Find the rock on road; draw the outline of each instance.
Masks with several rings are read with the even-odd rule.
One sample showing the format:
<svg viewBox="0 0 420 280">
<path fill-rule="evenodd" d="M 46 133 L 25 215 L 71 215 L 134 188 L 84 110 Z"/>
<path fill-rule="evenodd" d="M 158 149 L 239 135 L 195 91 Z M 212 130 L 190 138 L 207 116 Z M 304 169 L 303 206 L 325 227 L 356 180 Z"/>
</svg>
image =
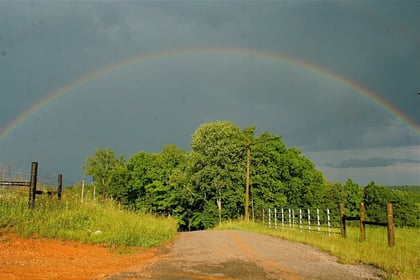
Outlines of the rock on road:
<svg viewBox="0 0 420 280">
<path fill-rule="evenodd" d="M 343 265 L 338 263 L 335 257 L 309 246 L 250 232 L 231 230 L 224 231 L 203 231 L 180 233 L 178 238 L 171 244 L 161 249 L 162 257 L 147 266 L 108 277 L 109 280 L 126 279 L 160 279 L 164 280 L 179 279 L 307 279 L 381 279 L 381 271 L 366 265 Z"/>
</svg>

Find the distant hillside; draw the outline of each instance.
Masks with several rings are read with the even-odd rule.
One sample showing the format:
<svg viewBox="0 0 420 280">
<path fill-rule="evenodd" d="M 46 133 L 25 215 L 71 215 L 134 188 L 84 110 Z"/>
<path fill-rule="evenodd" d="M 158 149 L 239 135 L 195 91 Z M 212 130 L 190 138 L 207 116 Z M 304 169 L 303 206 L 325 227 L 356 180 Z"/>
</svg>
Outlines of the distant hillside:
<svg viewBox="0 0 420 280">
<path fill-rule="evenodd" d="M 386 187 L 391 189 L 403 191 L 416 192 L 420 193 L 420 186 L 418 185 L 410 186 L 404 185 L 406 186 L 386 186 Z"/>
<path fill-rule="evenodd" d="M 397 191 L 405 193 L 410 197 L 411 197 L 417 206 L 420 207 L 420 186 L 387 186 L 387 188 Z"/>
</svg>

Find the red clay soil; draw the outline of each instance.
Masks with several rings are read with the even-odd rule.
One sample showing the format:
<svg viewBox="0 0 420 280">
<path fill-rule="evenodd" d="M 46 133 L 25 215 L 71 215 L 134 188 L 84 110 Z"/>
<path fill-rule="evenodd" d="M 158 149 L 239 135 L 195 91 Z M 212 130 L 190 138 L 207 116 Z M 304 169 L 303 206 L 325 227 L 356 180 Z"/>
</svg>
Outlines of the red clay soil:
<svg viewBox="0 0 420 280">
<path fill-rule="evenodd" d="M 120 272 L 129 270 L 134 265 L 138 268 L 151 262 L 157 259 L 156 249 L 138 249 L 128 254 L 117 253 L 125 248 L 119 248 L 113 249 L 97 245 L 91 245 L 68 241 L 59 241 L 40 238 L 32 238 L 26 239 L 18 237 L 17 235 L 8 233 L 9 234 L 0 234 L 0 279 L 99 279 Z"/>
</svg>

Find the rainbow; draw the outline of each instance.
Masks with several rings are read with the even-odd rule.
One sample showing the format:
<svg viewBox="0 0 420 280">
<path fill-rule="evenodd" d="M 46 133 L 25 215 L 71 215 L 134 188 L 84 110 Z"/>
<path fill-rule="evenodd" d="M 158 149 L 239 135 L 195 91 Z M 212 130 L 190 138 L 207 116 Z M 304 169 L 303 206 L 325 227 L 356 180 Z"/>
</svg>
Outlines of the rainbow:
<svg viewBox="0 0 420 280">
<path fill-rule="evenodd" d="M 98 77 L 125 67 L 143 62 L 161 58 L 185 55 L 199 54 L 206 55 L 244 55 L 276 61 L 296 66 L 308 71 L 317 73 L 322 76 L 332 79 L 352 89 L 372 102 L 377 104 L 382 107 L 391 114 L 414 130 L 418 134 L 420 134 L 420 127 L 410 118 L 394 107 L 388 102 L 367 88 L 352 81 L 329 70 L 302 60 L 287 56 L 282 54 L 251 49 L 233 47 L 231 48 L 195 48 L 156 52 L 147 54 L 142 54 L 104 67 L 88 73 L 73 81 L 57 89 L 31 106 L 17 117 L 6 125 L 0 132 L 0 141 L 5 138 L 27 119 L 38 111 L 48 103 L 75 88 L 91 81 Z"/>
</svg>

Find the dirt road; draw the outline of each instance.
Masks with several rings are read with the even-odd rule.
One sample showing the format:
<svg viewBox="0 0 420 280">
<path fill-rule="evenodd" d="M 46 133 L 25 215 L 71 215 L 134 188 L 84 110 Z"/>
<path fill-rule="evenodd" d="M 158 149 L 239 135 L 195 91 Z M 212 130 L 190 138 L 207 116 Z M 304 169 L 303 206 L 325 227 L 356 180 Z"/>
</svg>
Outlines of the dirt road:
<svg viewBox="0 0 420 280">
<path fill-rule="evenodd" d="M 311 279 L 381 279 L 379 270 L 369 266 L 359 266 L 338 264 L 336 258 L 308 246 L 249 232 L 237 231 L 202 231 L 198 232 L 181 233 L 173 243 L 161 248 L 160 254 L 164 256 L 146 265 L 105 278 L 109 280 L 130 279 L 160 279 L 164 280 L 183 279 Z"/>
</svg>

